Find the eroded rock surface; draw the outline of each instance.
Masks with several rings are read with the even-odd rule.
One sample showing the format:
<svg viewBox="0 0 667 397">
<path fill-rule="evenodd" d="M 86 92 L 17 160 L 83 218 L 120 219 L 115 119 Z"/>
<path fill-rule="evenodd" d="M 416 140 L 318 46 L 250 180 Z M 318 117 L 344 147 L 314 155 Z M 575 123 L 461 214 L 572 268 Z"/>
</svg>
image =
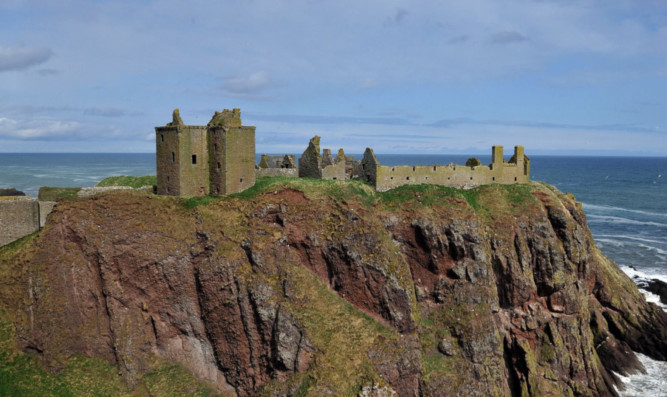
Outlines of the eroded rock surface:
<svg viewBox="0 0 667 397">
<path fill-rule="evenodd" d="M 647 304 L 631 280 L 596 249 L 581 208 L 573 199 L 543 184 L 480 187 L 464 196 L 452 189 L 404 190 L 411 197 L 371 193 L 335 197 L 281 187 L 271 188 L 252 199 L 227 199 L 188 210 L 179 199 L 134 192 L 115 192 L 57 206 L 46 227 L 11 261 L 17 272 L 1 291 L 2 306 L 15 309 L 17 333 L 23 349 L 38 353 L 55 372 L 64 358 L 75 353 L 101 357 L 116 364 L 130 387 L 136 387 L 160 357 L 179 363 L 226 395 L 323 395 L 478 396 L 615 395 L 613 370 L 624 375 L 642 368 L 632 350 L 660 360 L 667 359 L 667 315 L 653 304 Z"/>
</svg>

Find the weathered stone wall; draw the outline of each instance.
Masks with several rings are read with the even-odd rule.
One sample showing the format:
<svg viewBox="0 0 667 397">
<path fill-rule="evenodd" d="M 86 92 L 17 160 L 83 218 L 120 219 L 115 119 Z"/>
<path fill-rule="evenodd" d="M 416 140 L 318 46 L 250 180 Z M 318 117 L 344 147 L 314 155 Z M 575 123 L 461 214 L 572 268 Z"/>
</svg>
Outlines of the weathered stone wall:
<svg viewBox="0 0 667 397">
<path fill-rule="evenodd" d="M 377 170 L 380 164 L 371 148 L 366 148 L 363 159 L 361 160 L 360 171 L 359 169 L 360 179 L 361 179 L 375 186 L 377 181 Z"/>
<path fill-rule="evenodd" d="M 211 194 L 218 195 L 225 195 L 239 192 L 255 185 L 255 126 L 237 126 L 233 127 L 209 126 L 209 150 L 212 156 L 210 165 L 211 173 L 210 181 L 211 187 Z"/>
<path fill-rule="evenodd" d="M 179 143 L 180 161 L 179 165 L 180 177 L 180 196 L 200 196 L 209 194 L 209 160 L 207 136 L 207 128 L 202 126 L 183 126 L 179 135 Z"/>
<path fill-rule="evenodd" d="M 344 160 L 325 167 L 321 170 L 321 178 L 324 179 L 343 180 L 347 179 L 346 176 L 346 164 Z"/>
<path fill-rule="evenodd" d="M 208 157 L 207 142 L 207 126 L 191 126 L 177 125 L 179 126 L 156 127 L 156 157 L 158 194 L 169 195 L 194 196 L 205 195 L 209 193 Z"/>
<path fill-rule="evenodd" d="M 180 195 L 180 184 L 179 165 L 181 156 L 179 152 L 179 136 L 180 134 L 178 125 L 173 127 L 156 127 L 156 159 L 157 181 L 157 193 L 161 195 Z"/>
<path fill-rule="evenodd" d="M 297 168 L 296 162 L 294 154 L 276 155 L 272 155 L 262 154 L 261 159 L 258 165 L 259 168 Z"/>
<path fill-rule="evenodd" d="M 39 227 L 41 228 L 45 226 L 47 217 L 52 211 L 57 202 L 54 201 L 38 201 L 39 209 Z"/>
<path fill-rule="evenodd" d="M 320 154 L 320 136 L 315 136 L 310 141 L 308 146 L 299 159 L 298 163 L 299 171 L 299 177 L 320 178 L 322 177 L 321 168 L 322 170 L 322 157 Z"/>
<path fill-rule="evenodd" d="M 39 204 L 36 199 L 21 197 L 2 197 L 0 200 L 0 246 L 7 244 L 20 238 L 39 230 L 40 224 Z"/>
<path fill-rule="evenodd" d="M 257 178 L 262 177 L 286 177 L 295 178 L 299 177 L 297 168 L 259 168 L 255 170 L 255 174 Z"/>
<path fill-rule="evenodd" d="M 375 186 L 378 191 L 386 191 L 400 186 L 412 184 L 432 184 L 462 188 L 470 188 L 484 184 L 497 183 L 504 184 L 525 183 L 529 182 L 529 161 L 523 153 L 523 147 L 515 146 L 515 154 L 509 163 L 502 161 L 502 147 L 495 146 L 493 150 L 493 163 L 489 166 L 477 166 L 471 167 L 453 164 L 445 165 L 417 166 L 375 166 Z M 366 151 L 363 163 L 366 180 L 372 181 L 373 175 L 373 165 L 377 160 Z"/>
</svg>

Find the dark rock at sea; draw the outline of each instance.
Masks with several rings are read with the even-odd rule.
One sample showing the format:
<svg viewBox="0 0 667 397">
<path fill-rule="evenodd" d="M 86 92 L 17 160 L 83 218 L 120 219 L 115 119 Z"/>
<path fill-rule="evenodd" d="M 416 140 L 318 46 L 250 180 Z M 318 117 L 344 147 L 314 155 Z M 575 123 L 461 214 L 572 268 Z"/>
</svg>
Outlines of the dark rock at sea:
<svg viewBox="0 0 667 397">
<path fill-rule="evenodd" d="M 639 280 L 635 280 L 639 288 L 643 289 L 659 296 L 661 304 L 667 304 L 667 283 L 661 280 L 657 279 L 641 279 Z"/>
<path fill-rule="evenodd" d="M 0 196 L 25 196 L 25 193 L 14 188 L 3 188 L 5 189 L 0 189 Z"/>
</svg>

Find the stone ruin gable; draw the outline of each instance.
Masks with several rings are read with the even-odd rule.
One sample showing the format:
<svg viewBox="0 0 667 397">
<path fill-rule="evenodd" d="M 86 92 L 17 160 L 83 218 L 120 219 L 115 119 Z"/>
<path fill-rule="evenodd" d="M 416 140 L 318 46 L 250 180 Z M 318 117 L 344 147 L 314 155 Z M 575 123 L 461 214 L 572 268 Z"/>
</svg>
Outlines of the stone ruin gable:
<svg viewBox="0 0 667 397">
<path fill-rule="evenodd" d="M 0 247 L 25 236 L 40 230 L 40 209 L 38 200 L 24 196 L 11 197 L 3 196 L 0 199 Z"/>
<path fill-rule="evenodd" d="M 210 195 L 226 195 L 240 192 L 255 185 L 255 126 L 242 126 L 240 115 L 240 109 L 226 110 L 216 113 L 208 124 L 208 148 L 210 155 Z"/>
<path fill-rule="evenodd" d="M 363 178 L 375 186 L 377 191 L 386 191 L 403 185 L 420 184 L 433 184 L 467 189 L 481 185 L 493 183 L 509 184 L 529 182 L 529 161 L 523 152 L 523 147 L 519 146 L 515 147 L 515 155 L 512 162 L 504 162 L 502 155 L 502 146 L 494 146 L 492 153 L 492 163 L 488 166 L 483 165 L 471 167 L 453 164 L 445 165 L 415 166 L 381 166 L 374 155 L 372 149 L 367 149 L 362 162 Z"/>
<path fill-rule="evenodd" d="M 332 158 L 330 149 L 323 149 L 328 151 L 328 157 L 327 162 L 331 161 L 328 165 L 324 165 L 325 161 L 323 161 L 322 174 L 322 179 L 338 180 L 342 180 L 349 179 L 348 175 L 346 172 L 346 157 L 344 153 L 342 147 L 338 152 L 336 158 Z"/>
<path fill-rule="evenodd" d="M 302 178 L 307 177 L 320 179 L 322 176 L 321 169 L 322 171 L 322 157 L 320 154 L 320 136 L 315 136 L 310 139 L 308 146 L 299 159 L 298 164 L 299 173 L 297 174 Z"/>
<path fill-rule="evenodd" d="M 281 168 L 286 169 L 293 168 L 297 169 L 295 155 L 291 154 L 279 155 L 272 155 L 262 154 L 260 161 L 257 168 Z"/>
<path fill-rule="evenodd" d="M 377 158 L 374 153 L 373 149 L 369 148 L 366 148 L 363 158 L 360 163 L 359 174 L 359 179 L 363 180 L 369 183 L 374 186 L 378 185 L 377 184 L 377 171 L 380 166 L 380 164 Z"/>
<path fill-rule="evenodd" d="M 209 122 L 207 126 L 213 126 L 236 127 L 241 127 L 242 125 L 239 108 L 235 108 L 231 110 L 225 109 L 220 112 L 216 111 L 213 117 Z"/>
<path fill-rule="evenodd" d="M 184 124 L 177 108 L 172 115 L 173 120 L 165 126 L 156 128 L 157 193 L 162 195 L 199 196 L 211 194 L 229 194 L 244 190 L 254 185 L 255 177 L 254 171 L 255 151 L 255 127 L 241 125 L 240 109 L 226 110 L 216 112 L 207 126 L 192 126 Z"/>
<path fill-rule="evenodd" d="M 291 177 L 295 178 L 298 177 L 298 169 L 296 163 L 295 155 L 291 154 L 279 155 L 269 155 L 263 154 L 259 163 L 255 170 L 256 177 Z"/>
<path fill-rule="evenodd" d="M 343 149 L 339 149 L 337 155 L 334 159 L 330 149 L 324 149 L 320 155 L 320 137 L 316 136 L 310 139 L 309 145 L 302 155 L 299 160 L 299 177 L 307 177 L 321 179 L 326 179 L 341 180 L 350 179 L 351 174 L 346 173 L 346 167 L 347 159 L 344 153 Z"/>
<path fill-rule="evenodd" d="M 493 172 L 492 179 L 492 183 L 510 184 L 517 183 L 528 183 L 530 180 L 530 159 L 525 155 L 523 146 L 515 146 L 513 155 L 508 163 L 503 160 L 503 146 L 492 146 L 492 162 L 489 166 Z"/>
</svg>

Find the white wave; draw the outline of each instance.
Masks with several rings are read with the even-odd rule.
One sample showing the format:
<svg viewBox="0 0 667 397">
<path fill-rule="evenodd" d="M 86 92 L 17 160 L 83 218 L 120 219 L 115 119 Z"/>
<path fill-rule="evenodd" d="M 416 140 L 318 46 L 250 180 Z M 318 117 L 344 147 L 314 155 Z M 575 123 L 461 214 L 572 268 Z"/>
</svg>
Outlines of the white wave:
<svg viewBox="0 0 667 397">
<path fill-rule="evenodd" d="M 613 216 L 598 215 L 594 214 L 590 214 L 586 216 L 589 219 L 599 220 L 600 222 L 611 223 L 616 223 L 637 225 L 663 227 L 667 227 L 667 224 L 663 223 L 648 221 L 640 221 L 621 217 Z"/>
<path fill-rule="evenodd" d="M 646 374 L 636 374 L 625 377 L 617 374 L 622 381 L 626 389 L 625 391 L 617 391 L 620 396 L 627 397 L 649 396 L 662 397 L 667 397 L 667 377 L 664 375 L 667 374 L 667 362 L 663 362 L 652 359 L 640 353 L 635 353 L 646 370 Z"/>
<path fill-rule="evenodd" d="M 602 243 L 602 245 L 606 244 L 611 245 L 615 247 L 624 247 L 626 244 L 623 242 L 618 240 L 610 239 L 599 238 L 595 238 L 595 242 L 598 243 Z"/>
<path fill-rule="evenodd" d="M 644 295 L 645 299 L 647 302 L 656 304 L 659 307 L 663 309 L 663 311 L 667 311 L 667 305 L 661 303 L 660 298 L 658 295 L 646 290 L 639 288 L 639 291 Z"/>
<path fill-rule="evenodd" d="M 606 211 L 618 211 L 627 212 L 645 215 L 657 217 L 667 218 L 667 214 L 655 212 L 618 207 L 603 205 L 597 205 L 593 204 L 583 203 L 582 202 L 584 209 L 590 209 Z"/>
<path fill-rule="evenodd" d="M 627 266 L 621 266 L 620 268 L 632 279 L 638 278 L 639 279 L 657 279 L 667 283 L 667 274 L 654 272 L 650 272 L 644 271 L 647 269 L 639 270 L 633 267 Z"/>
<path fill-rule="evenodd" d="M 633 236 L 623 235 L 601 234 L 597 234 L 596 237 L 608 238 L 615 239 L 624 239 L 645 242 L 649 243 L 662 244 L 667 244 L 667 239 L 660 241 L 662 240 L 656 240 L 644 238 Z"/>
<path fill-rule="evenodd" d="M 644 244 L 637 244 L 637 246 L 644 248 L 650 251 L 652 251 L 656 253 L 660 256 L 662 256 L 667 255 L 667 251 L 664 250 L 650 245 Z"/>
</svg>

